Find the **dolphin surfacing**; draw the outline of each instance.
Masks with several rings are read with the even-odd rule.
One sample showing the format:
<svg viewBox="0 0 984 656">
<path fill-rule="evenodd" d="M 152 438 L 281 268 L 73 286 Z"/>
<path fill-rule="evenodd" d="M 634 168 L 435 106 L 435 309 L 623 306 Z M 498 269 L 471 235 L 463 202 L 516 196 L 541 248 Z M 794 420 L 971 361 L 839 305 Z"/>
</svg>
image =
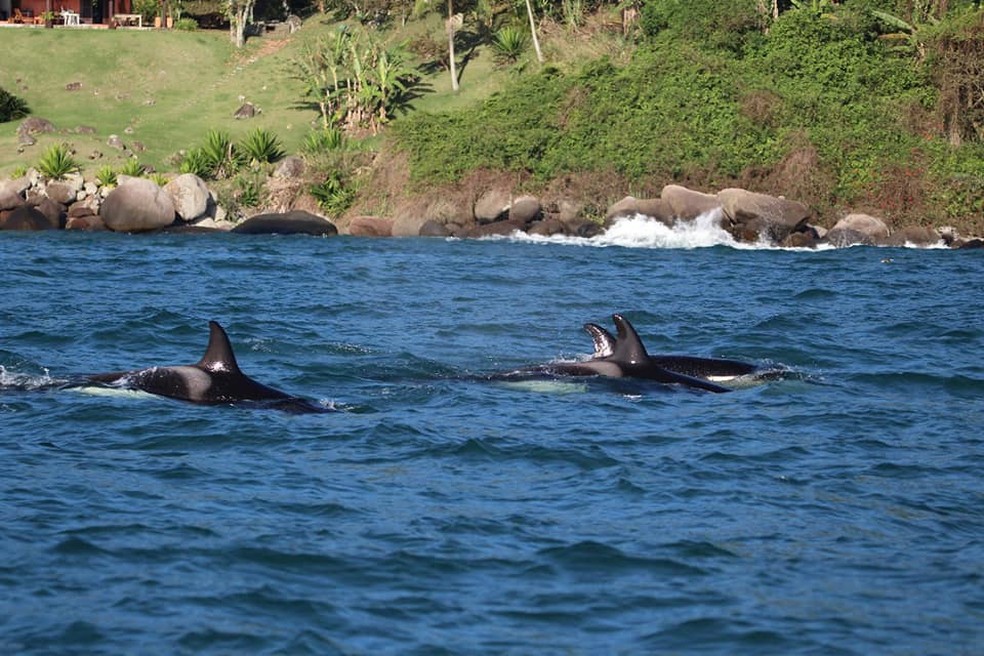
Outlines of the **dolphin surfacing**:
<svg viewBox="0 0 984 656">
<path fill-rule="evenodd" d="M 208 345 L 203 356 L 195 365 L 158 366 L 132 371 L 113 372 L 87 375 L 83 377 L 84 383 L 92 383 L 143 391 L 155 395 L 204 405 L 238 404 L 245 403 L 299 413 L 328 412 L 332 410 L 302 398 L 293 396 L 255 381 L 241 371 L 226 332 L 216 321 L 209 321 L 210 333 Z"/>
</svg>

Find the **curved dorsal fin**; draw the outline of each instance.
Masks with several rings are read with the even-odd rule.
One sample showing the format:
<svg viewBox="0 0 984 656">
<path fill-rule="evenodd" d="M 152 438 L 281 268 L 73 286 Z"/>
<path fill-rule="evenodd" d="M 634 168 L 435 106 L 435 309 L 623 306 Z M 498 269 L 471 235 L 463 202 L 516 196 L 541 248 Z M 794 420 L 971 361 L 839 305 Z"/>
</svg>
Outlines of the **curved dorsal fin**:
<svg viewBox="0 0 984 656">
<path fill-rule="evenodd" d="M 617 361 L 637 364 L 648 362 L 648 354 L 646 349 L 634 328 L 628 320 L 619 314 L 614 314 L 612 317 L 617 329 L 617 339 L 614 349 L 613 358 Z"/>
<path fill-rule="evenodd" d="M 216 321 L 209 321 L 210 335 L 206 352 L 196 366 L 210 372 L 219 372 L 240 373 L 238 365 L 228 337 L 223 328 Z"/>
<path fill-rule="evenodd" d="M 604 328 L 594 323 L 586 323 L 583 327 L 589 334 L 593 340 L 594 348 L 593 358 L 601 358 L 611 356 L 614 352 L 616 341 L 615 337 L 608 331 Z"/>
</svg>

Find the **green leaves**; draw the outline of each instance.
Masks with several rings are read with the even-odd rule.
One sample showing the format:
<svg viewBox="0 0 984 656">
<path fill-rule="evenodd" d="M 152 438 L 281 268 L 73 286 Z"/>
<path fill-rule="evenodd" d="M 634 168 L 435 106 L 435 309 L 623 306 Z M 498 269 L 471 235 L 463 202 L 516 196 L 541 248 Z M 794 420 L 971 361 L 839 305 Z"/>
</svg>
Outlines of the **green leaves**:
<svg viewBox="0 0 984 656">
<path fill-rule="evenodd" d="M 61 179 L 70 173 L 77 172 L 80 168 L 79 163 L 73 158 L 71 150 L 66 146 L 62 144 L 54 144 L 47 149 L 43 154 L 37 165 L 37 169 L 42 175 L 51 180 L 56 180 Z"/>
<path fill-rule="evenodd" d="M 271 132 L 262 128 L 256 128 L 245 137 L 240 144 L 240 148 L 244 156 L 253 165 L 276 162 L 284 157 L 286 153 L 278 137 Z"/>
<path fill-rule="evenodd" d="M 0 87 L 0 123 L 6 122 L 23 118 L 28 115 L 30 111 L 26 101 L 12 94 Z"/>
</svg>

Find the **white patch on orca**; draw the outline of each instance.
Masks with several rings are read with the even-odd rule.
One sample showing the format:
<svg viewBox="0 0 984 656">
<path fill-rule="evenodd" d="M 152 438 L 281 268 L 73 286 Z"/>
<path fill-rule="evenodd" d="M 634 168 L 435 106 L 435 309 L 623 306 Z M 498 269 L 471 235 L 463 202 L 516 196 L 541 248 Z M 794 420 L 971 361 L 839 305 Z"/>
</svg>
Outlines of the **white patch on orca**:
<svg viewBox="0 0 984 656">
<path fill-rule="evenodd" d="M 120 387 L 110 387 L 94 385 L 92 386 L 70 387 L 67 391 L 84 394 L 88 396 L 108 397 L 117 398 L 132 398 L 141 399 L 160 398 L 156 396 L 141 390 L 131 389 Z"/>
<path fill-rule="evenodd" d="M 588 391 L 588 386 L 583 383 L 552 379 L 550 380 L 538 380 L 508 381 L 500 382 L 500 384 L 510 389 L 526 392 L 558 394 L 567 394 L 584 393 Z"/>
</svg>

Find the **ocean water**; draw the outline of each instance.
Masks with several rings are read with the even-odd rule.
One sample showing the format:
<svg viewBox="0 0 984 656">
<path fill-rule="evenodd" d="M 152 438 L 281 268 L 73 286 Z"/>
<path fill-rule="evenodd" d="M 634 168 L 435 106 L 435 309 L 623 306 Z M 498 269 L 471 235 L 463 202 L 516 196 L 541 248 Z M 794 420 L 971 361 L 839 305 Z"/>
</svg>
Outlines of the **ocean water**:
<svg viewBox="0 0 984 656">
<path fill-rule="evenodd" d="M 816 251 L 737 247 L 707 224 L 674 232 L 637 219 L 601 239 L 395 240 L 224 235 L 0 234 L 0 652 L 7 654 L 982 654 L 984 640 L 984 255 L 971 251 L 864 248 Z M 492 382 L 484 375 L 528 364 L 586 357 L 592 350 L 583 322 L 610 324 L 613 311 L 630 317 L 650 351 L 736 358 L 789 369 L 788 375 L 718 395 L 666 386 L 580 381 Z M 71 374 L 196 362 L 205 348 L 210 318 L 226 326 L 244 372 L 264 383 L 339 410 L 328 414 L 298 415 L 257 408 L 199 406 L 140 393 L 50 388 L 46 383 Z"/>
</svg>

